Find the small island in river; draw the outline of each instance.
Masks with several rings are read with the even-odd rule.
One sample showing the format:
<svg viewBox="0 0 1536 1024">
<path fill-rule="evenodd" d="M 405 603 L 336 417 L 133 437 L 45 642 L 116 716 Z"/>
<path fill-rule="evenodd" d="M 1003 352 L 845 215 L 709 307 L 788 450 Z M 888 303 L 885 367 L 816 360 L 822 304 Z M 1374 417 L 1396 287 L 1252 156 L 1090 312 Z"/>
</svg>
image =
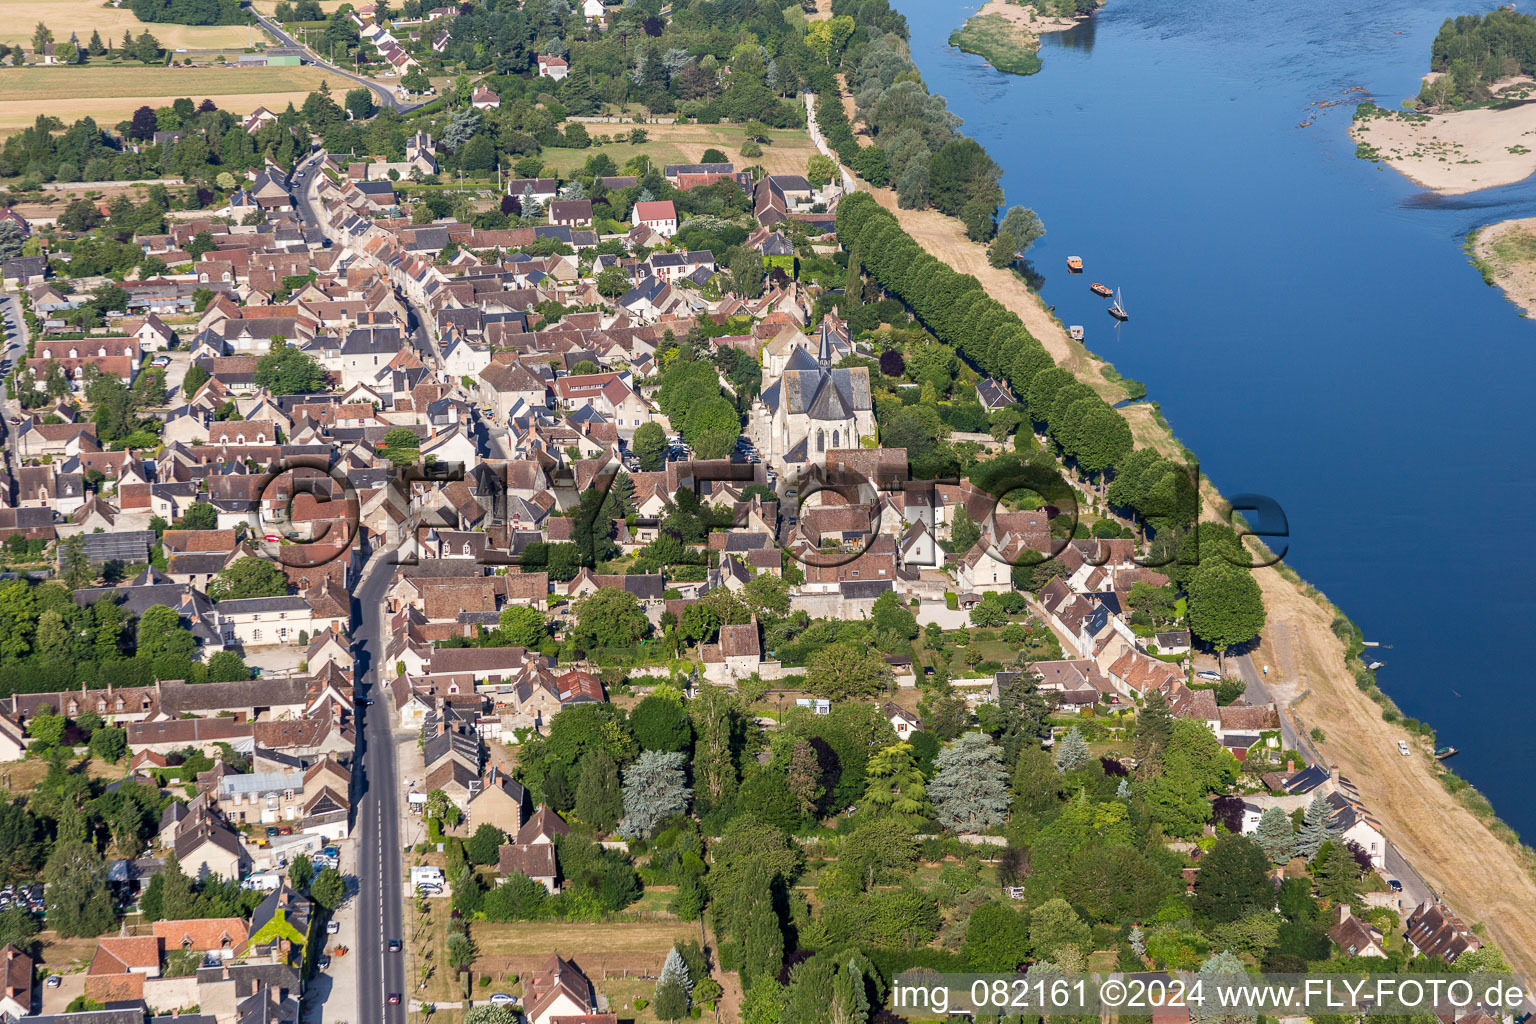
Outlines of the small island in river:
<svg viewBox="0 0 1536 1024">
<path fill-rule="evenodd" d="M 982 8 L 950 35 L 949 43 L 964 52 L 980 55 L 1001 72 L 1023 75 L 1034 74 L 1042 68 L 1042 62 L 1038 55 L 1041 34 L 1071 29 L 1100 6 L 1104 0 L 1036 0 L 1027 4 L 1013 0 L 989 0 Z"/>
<path fill-rule="evenodd" d="M 1470 15 L 1445 20 L 1431 46 L 1430 72 L 1423 77 L 1418 95 L 1402 104 L 1411 110 L 1390 110 L 1371 103 L 1360 104 L 1350 129 L 1359 157 L 1384 162 L 1415 182 L 1442 195 L 1460 194 L 1517 182 L 1536 172 L 1536 17 L 1502 8 L 1482 16 Z"/>
</svg>

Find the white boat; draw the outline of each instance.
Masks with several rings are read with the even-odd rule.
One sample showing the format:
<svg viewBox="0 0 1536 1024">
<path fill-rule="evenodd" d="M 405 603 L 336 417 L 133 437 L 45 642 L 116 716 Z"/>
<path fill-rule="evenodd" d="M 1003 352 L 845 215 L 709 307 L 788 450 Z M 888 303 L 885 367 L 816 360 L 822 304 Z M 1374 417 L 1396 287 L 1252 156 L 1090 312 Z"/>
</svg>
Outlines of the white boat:
<svg viewBox="0 0 1536 1024">
<path fill-rule="evenodd" d="M 1080 325 L 1073 325 L 1068 328 L 1071 339 L 1075 341 L 1083 341 L 1085 334 L 1084 328 Z"/>
</svg>

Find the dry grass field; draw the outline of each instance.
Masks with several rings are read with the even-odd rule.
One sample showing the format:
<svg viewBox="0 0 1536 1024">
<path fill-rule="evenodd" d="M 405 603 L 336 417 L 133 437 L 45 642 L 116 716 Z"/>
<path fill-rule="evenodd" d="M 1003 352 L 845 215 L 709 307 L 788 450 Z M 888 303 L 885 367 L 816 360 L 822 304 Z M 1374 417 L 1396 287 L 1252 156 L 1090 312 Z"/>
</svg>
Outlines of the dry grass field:
<svg viewBox="0 0 1536 1024">
<path fill-rule="evenodd" d="M 615 143 L 582 150 L 547 148 L 540 155 L 550 167 L 564 173 L 584 164 L 588 156 L 597 152 L 605 153 L 620 167 L 633 156 L 646 153 L 656 165 L 698 162 L 704 150 L 712 147 L 721 150 L 730 161 L 741 167 L 760 164 L 773 174 L 805 174 L 807 159 L 816 152 L 804 130 L 771 130 L 772 145 L 764 145 L 761 158 L 744 158 L 738 153 L 745 139 L 741 126 L 729 125 L 609 124 L 598 122 L 584 125 L 591 135 L 625 135 L 635 127 L 643 127 L 649 135 L 644 144 Z"/>
<path fill-rule="evenodd" d="M 327 77 L 327 72 L 311 67 L 245 68 L 87 67 L 33 67 L 0 69 L 0 136 L 30 125 L 39 114 L 53 115 L 68 123 L 88 114 L 105 126 L 127 118 L 139 105 L 164 106 L 179 97 L 210 98 L 221 108 L 242 115 L 262 105 L 279 111 L 291 101 L 298 104 Z M 333 90 L 343 84 L 333 81 Z"/>
<path fill-rule="evenodd" d="M 93 30 L 100 31 L 104 40 L 116 48 L 126 29 L 136 36 L 147 29 L 167 48 L 206 49 L 247 46 L 248 32 L 246 26 L 187 26 L 171 24 L 147 24 L 140 21 L 127 8 L 115 8 L 96 0 L 5 0 L 3 7 L 5 17 L 0 25 L 0 42 L 12 45 L 22 44 L 30 48 L 33 32 L 38 21 L 47 24 L 58 40 L 67 40 L 71 32 L 76 33 L 82 42 L 88 41 Z M 257 28 L 254 38 L 259 42 L 269 38 Z"/>
</svg>

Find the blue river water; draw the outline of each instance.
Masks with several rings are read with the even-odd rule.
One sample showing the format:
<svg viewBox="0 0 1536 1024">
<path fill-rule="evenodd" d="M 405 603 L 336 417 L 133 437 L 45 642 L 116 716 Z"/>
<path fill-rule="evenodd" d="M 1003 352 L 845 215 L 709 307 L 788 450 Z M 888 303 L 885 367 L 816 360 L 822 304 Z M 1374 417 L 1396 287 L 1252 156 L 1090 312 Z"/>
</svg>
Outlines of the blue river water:
<svg viewBox="0 0 1536 1024">
<path fill-rule="evenodd" d="M 1222 492 L 1267 494 L 1283 506 L 1291 529 L 1289 563 L 1382 644 L 1380 684 L 1406 712 L 1435 724 L 1440 742 L 1462 748 L 1453 764 L 1528 841 L 1536 840 L 1536 774 L 1523 768 L 1536 711 L 1530 648 L 1536 545 L 1527 543 L 1536 486 L 1530 391 L 1536 371 L 1536 328 L 1466 263 L 1462 237 L 1477 225 L 1536 214 L 1536 179 L 1447 200 L 1425 192 L 1394 171 L 1356 158 L 1346 130 L 1361 86 L 1387 107 L 1414 93 L 1443 18 L 1491 9 L 1493 3 L 1414 0 L 1273 3 L 1269 0 L 1110 0 L 1091 24 L 1045 39 L 1040 74 L 1008 76 L 945 43 L 973 9 L 931 0 L 892 0 L 910 22 L 913 56 L 925 78 L 1005 170 L 1006 202 L 1035 208 L 1048 232 L 1030 255 L 1063 321 L 1087 328 L 1086 345 L 1141 382 Z M 1131 321 L 1118 328 L 1086 286 L 1092 280 L 1120 287 Z M 1068 278 L 1066 256 L 1081 255 L 1087 272 Z"/>
</svg>

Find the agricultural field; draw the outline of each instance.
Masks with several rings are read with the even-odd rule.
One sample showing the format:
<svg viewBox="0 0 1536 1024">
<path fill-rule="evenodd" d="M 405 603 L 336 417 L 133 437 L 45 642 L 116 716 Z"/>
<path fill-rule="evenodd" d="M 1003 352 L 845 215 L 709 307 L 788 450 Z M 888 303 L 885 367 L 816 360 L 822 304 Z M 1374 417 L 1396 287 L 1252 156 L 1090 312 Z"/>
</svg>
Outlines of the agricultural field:
<svg viewBox="0 0 1536 1024">
<path fill-rule="evenodd" d="M 769 134 L 773 144 L 763 146 L 763 155 L 758 158 L 744 158 L 738 153 L 745 139 L 743 128 L 734 125 L 662 124 L 631 125 L 594 122 L 583 125 L 592 136 L 613 135 L 624 137 L 635 127 L 643 127 L 649 140 L 642 144 L 616 143 L 582 149 L 546 148 L 540 155 L 550 169 L 564 173 L 580 167 L 591 153 L 605 153 L 620 167 L 634 155 L 647 154 L 656 165 L 697 162 L 706 148 L 717 148 L 739 167 L 761 164 L 771 174 L 805 174 L 808 157 L 817 153 L 804 130 L 772 130 Z"/>
<path fill-rule="evenodd" d="M 220 108 L 244 115 L 259 106 L 281 111 L 290 101 L 298 105 L 328 77 L 337 77 L 312 67 L 241 68 L 75 67 L 34 67 L 0 69 L 0 136 L 32 124 L 39 114 L 55 115 L 67 124 L 88 114 L 104 126 L 126 119 L 139 105 L 163 106 L 180 97 L 213 99 Z M 339 90 L 344 83 L 337 81 L 332 87 Z"/>
<path fill-rule="evenodd" d="M 165 23 L 152 25 L 141 22 L 129 9 L 112 7 L 97 0 L 6 0 L 4 25 L 0 25 L 0 43 L 30 47 L 35 24 L 42 22 L 52 30 L 57 40 L 67 40 L 72 32 L 77 34 L 82 43 L 88 41 L 93 30 L 101 32 L 103 40 L 116 48 L 126 30 L 137 36 L 147 28 L 167 49 L 208 49 L 247 46 L 250 37 L 261 43 L 270 39 L 258 28 L 253 37 L 246 26 L 188 26 Z"/>
</svg>

